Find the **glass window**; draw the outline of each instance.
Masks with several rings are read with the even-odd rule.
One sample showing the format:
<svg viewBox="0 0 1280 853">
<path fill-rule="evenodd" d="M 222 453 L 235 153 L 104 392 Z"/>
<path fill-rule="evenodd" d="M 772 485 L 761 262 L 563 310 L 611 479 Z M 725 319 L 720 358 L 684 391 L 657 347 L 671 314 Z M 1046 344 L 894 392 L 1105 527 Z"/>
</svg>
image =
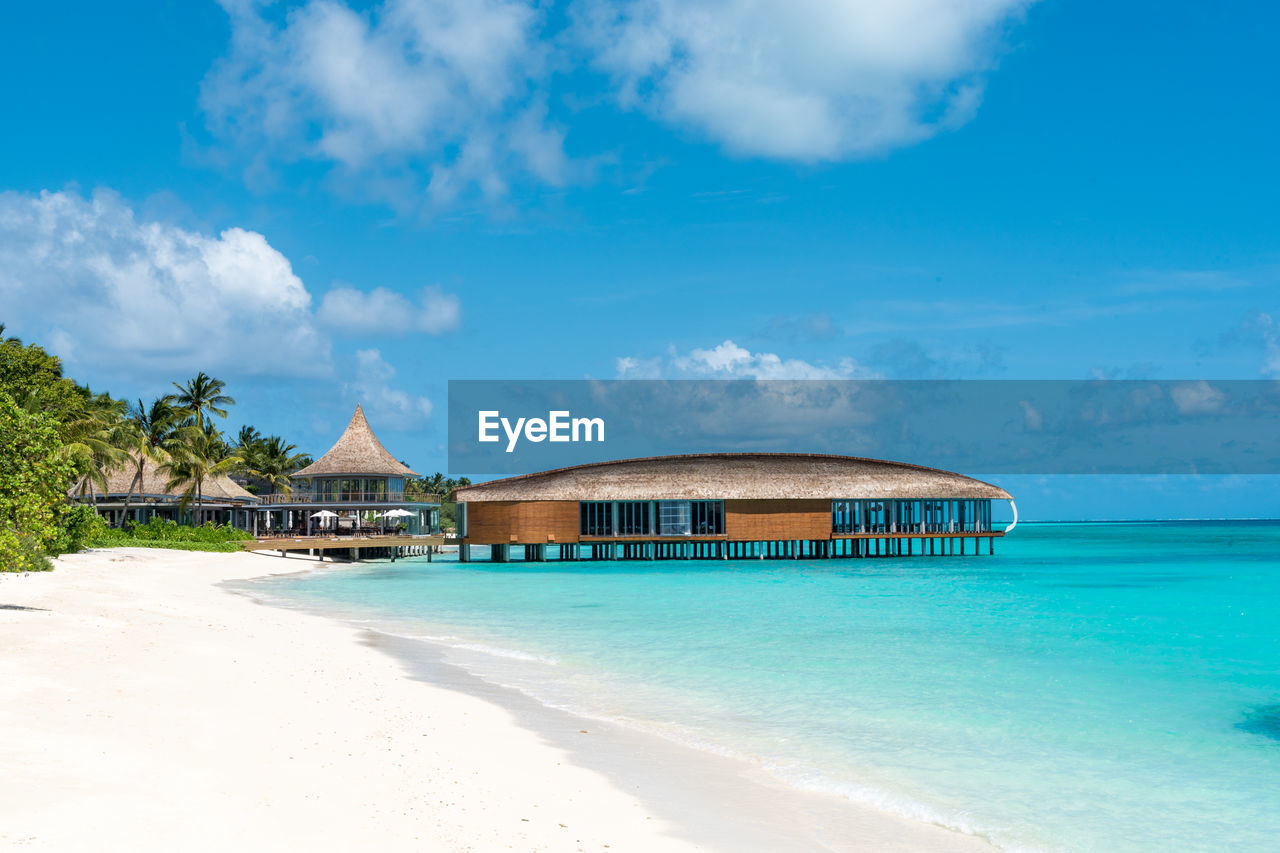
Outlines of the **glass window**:
<svg viewBox="0 0 1280 853">
<path fill-rule="evenodd" d="M 650 503 L 646 501 L 629 501 L 617 503 L 618 518 L 618 535 L 627 536 L 640 536 L 647 535 L 651 532 L 650 517 Z"/>
<path fill-rule="evenodd" d="M 580 502 L 580 535 L 587 536 L 603 536 L 612 535 L 613 526 L 612 521 L 613 502 L 598 501 Z"/>
<path fill-rule="evenodd" d="M 865 503 L 867 522 L 864 526 L 865 532 L 886 532 L 885 506 L 883 502 L 869 501 Z"/>
<path fill-rule="evenodd" d="M 854 532 L 855 521 L 853 508 L 855 502 L 847 500 L 832 500 L 832 533 L 845 534 Z"/>
<path fill-rule="evenodd" d="M 689 535 L 691 531 L 691 505 L 689 501 L 661 501 L 657 503 L 658 519 L 658 534 L 664 536 Z"/>
<path fill-rule="evenodd" d="M 692 533 L 696 535 L 718 535 L 724 533 L 723 518 L 723 505 L 721 501 L 693 501 L 691 505 L 691 525 Z"/>
</svg>

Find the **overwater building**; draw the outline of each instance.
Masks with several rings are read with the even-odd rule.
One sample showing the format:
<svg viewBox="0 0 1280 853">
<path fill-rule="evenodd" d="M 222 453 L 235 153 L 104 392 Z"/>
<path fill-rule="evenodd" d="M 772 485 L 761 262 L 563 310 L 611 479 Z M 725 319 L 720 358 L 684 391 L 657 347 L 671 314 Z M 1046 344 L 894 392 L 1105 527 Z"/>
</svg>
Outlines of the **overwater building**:
<svg viewBox="0 0 1280 853">
<path fill-rule="evenodd" d="M 462 560 L 470 559 L 473 545 L 489 545 L 492 560 L 505 561 L 520 553 L 526 560 L 621 559 L 890 556 L 994 553 L 994 542 L 1008 531 L 992 522 L 992 501 L 1013 501 L 1011 495 L 997 486 L 951 472 L 909 464 L 837 455 L 762 453 L 721 453 L 655 457 L 588 464 L 471 485 L 456 491 Z"/>
<path fill-rule="evenodd" d="M 258 506 L 257 532 L 284 530 L 304 534 L 312 534 L 322 530 L 379 529 L 401 529 L 410 534 L 439 533 L 439 496 L 413 494 L 407 488 L 407 480 L 419 476 L 387 451 L 370 428 L 361 406 L 357 406 L 349 424 L 334 446 L 319 459 L 292 475 L 292 489 L 288 494 L 263 495 Z"/>
</svg>

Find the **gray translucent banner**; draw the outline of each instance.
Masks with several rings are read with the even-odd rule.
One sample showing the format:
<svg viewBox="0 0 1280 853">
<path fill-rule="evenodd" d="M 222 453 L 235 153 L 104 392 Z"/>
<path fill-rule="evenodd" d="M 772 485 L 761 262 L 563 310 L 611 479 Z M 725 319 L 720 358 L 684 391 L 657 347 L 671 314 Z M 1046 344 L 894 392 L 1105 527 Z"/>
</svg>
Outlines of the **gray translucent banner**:
<svg viewBox="0 0 1280 853">
<path fill-rule="evenodd" d="M 1280 474 L 1280 382 L 1240 380 L 1095 381 L 689 380 L 533 380 L 450 380 L 448 398 L 448 471 L 471 476 L 510 475 L 611 459 L 700 452 L 755 451 L 832 453 L 909 462 L 967 473 L 1002 474 Z"/>
</svg>

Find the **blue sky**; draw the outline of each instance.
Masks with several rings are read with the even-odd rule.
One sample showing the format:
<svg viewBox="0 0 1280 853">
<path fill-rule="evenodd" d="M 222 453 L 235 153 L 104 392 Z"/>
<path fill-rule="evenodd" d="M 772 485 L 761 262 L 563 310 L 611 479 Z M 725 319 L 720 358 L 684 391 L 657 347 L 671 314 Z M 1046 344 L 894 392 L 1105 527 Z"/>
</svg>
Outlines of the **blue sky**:
<svg viewBox="0 0 1280 853">
<path fill-rule="evenodd" d="M 453 378 L 885 376 L 895 378 L 1280 378 L 1276 58 L 1270 44 L 1280 13 L 1265 4 L 1013 2 L 806 3 L 396 0 L 330 3 L 9 4 L 0 15 L 0 70 L 6 85 L 0 132 L 0 323 L 64 356 L 69 374 L 123 396 L 151 396 L 202 368 L 226 380 L 239 402 L 230 421 L 285 435 L 310 452 L 324 452 L 360 399 L 386 445 L 424 472 L 444 467 L 445 380 Z M 1113 487 L 1110 514 L 1136 495 L 1161 515 L 1280 514 L 1272 480 L 1126 482 Z M 1080 486 L 1025 482 L 1040 518 L 1080 513 Z"/>
</svg>

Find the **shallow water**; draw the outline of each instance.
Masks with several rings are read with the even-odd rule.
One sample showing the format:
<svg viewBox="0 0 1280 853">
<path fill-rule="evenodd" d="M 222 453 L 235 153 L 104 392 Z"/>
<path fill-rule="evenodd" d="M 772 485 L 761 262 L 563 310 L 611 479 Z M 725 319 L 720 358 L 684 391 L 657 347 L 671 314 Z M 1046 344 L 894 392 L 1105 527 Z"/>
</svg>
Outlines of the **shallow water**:
<svg viewBox="0 0 1280 853">
<path fill-rule="evenodd" d="M 412 559 L 254 581 L 254 593 L 447 646 L 450 662 L 560 708 L 619 721 L 757 763 L 793 785 L 835 792 L 879 807 L 987 836 L 1006 848 L 1053 850 L 1275 850 L 1280 825 L 1280 523 L 1022 524 L 992 557 L 850 560 L 491 564 Z"/>
</svg>

